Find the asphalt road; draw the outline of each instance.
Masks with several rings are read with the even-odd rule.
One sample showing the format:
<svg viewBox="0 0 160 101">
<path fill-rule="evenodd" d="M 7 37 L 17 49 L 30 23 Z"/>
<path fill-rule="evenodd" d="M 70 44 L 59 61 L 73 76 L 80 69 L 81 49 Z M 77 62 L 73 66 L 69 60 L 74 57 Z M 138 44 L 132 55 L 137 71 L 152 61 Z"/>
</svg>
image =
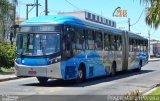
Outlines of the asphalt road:
<svg viewBox="0 0 160 101">
<path fill-rule="evenodd" d="M 101 77 L 93 79 L 88 80 L 85 82 L 80 84 L 76 84 L 72 81 L 55 80 L 51 80 L 45 85 L 40 85 L 37 80 L 37 79 L 33 77 L 31 78 L 25 78 L 13 80 L 2 82 L 0 82 L 0 95 L 3 95 L 2 98 L 8 97 L 5 95 L 23 95 L 18 97 L 24 100 L 19 100 L 21 101 L 27 101 L 31 100 L 31 98 L 35 99 L 36 101 L 40 100 L 43 101 L 43 98 L 48 98 L 56 97 L 54 101 L 56 100 L 63 101 L 72 101 L 70 100 L 77 101 L 81 101 L 85 99 L 88 101 L 98 100 L 100 98 L 102 101 L 102 97 L 105 101 L 107 101 L 106 96 L 109 95 L 122 95 L 126 94 L 131 91 L 138 90 L 144 93 L 152 88 L 156 85 L 160 83 L 160 61 L 153 61 L 155 62 L 150 62 L 150 63 L 143 67 L 141 72 L 135 72 L 131 71 L 118 73 L 115 77 Z M 34 95 L 44 95 L 42 96 L 32 96 Z M 45 96 L 47 95 L 53 95 L 51 96 Z M 10 96 L 11 98 L 14 96 Z M 45 101 L 49 101 L 51 100 L 47 100 Z"/>
</svg>

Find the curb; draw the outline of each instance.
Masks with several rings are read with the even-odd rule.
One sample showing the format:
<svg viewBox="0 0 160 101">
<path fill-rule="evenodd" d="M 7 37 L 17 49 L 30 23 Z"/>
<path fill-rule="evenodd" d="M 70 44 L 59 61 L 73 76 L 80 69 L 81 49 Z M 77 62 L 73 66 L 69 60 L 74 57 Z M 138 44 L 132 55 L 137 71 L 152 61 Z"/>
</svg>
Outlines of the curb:
<svg viewBox="0 0 160 101">
<path fill-rule="evenodd" d="M 9 78 L 4 78 L 0 79 L 0 82 L 11 80 L 19 79 L 21 77 L 11 77 Z"/>
<path fill-rule="evenodd" d="M 154 88 L 143 94 L 143 95 L 147 95 L 152 92 L 156 90 L 158 88 L 156 87 Z"/>
<path fill-rule="evenodd" d="M 160 61 L 160 59 L 156 59 L 154 60 L 148 60 L 149 62 Z"/>
<path fill-rule="evenodd" d="M 158 88 L 156 87 L 159 87 L 160 85 L 160 83 L 158 84 L 153 85 L 150 89 L 149 89 L 143 92 L 143 95 L 147 95 Z"/>
</svg>

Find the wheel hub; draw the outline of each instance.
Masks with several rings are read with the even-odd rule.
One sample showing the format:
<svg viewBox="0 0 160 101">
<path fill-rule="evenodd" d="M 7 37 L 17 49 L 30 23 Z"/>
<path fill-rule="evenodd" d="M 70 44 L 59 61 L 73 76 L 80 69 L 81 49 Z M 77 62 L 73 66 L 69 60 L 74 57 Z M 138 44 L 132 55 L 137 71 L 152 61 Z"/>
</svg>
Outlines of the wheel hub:
<svg viewBox="0 0 160 101">
<path fill-rule="evenodd" d="M 83 74 L 82 70 L 79 70 L 78 72 L 78 76 L 81 80 L 83 76 Z"/>
</svg>

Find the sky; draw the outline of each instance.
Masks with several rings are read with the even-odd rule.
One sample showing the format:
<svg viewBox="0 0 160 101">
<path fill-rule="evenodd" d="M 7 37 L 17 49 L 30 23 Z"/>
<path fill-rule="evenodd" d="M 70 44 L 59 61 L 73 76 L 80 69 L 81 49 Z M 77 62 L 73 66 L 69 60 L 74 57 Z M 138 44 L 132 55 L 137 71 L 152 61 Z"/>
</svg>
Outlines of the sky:
<svg viewBox="0 0 160 101">
<path fill-rule="evenodd" d="M 151 39 L 153 39 L 160 40 L 160 27 L 156 30 L 152 28 L 149 27 L 145 22 L 145 14 L 146 16 L 145 9 L 145 5 L 141 3 L 140 4 L 140 0 L 48 0 L 48 5 L 49 15 L 54 15 L 58 13 L 59 12 L 70 12 L 75 11 L 86 10 L 102 16 L 113 20 L 116 21 L 118 30 L 119 29 L 128 30 L 128 18 L 130 18 L 131 26 L 131 32 L 133 32 L 145 37 L 146 38 L 148 38 L 148 32 L 150 29 Z M 18 1 L 17 12 L 17 17 L 24 18 L 26 18 L 26 4 L 36 3 L 34 2 L 37 0 L 20 0 Z M 117 7 L 121 7 L 121 9 L 126 10 L 127 10 L 127 17 L 112 17 L 113 13 Z M 39 0 L 39 4 L 40 2 L 41 6 L 39 6 L 39 15 L 44 15 L 45 4 L 45 0 Z M 34 7 L 29 13 L 29 18 L 35 17 L 36 15 L 36 8 Z M 66 1 L 68 1 L 72 4 L 70 4 Z M 29 7 L 29 11 L 31 8 L 33 7 Z"/>
</svg>

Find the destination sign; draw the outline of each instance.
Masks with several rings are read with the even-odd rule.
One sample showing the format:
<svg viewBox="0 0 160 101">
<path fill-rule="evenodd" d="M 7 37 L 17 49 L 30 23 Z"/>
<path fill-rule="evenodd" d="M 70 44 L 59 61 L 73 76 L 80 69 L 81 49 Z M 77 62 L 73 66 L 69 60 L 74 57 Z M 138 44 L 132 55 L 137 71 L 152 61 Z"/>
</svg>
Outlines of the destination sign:
<svg viewBox="0 0 160 101">
<path fill-rule="evenodd" d="M 51 31 L 60 31 L 60 26 L 56 26 L 46 25 L 44 26 L 21 26 L 20 28 L 20 32 L 38 32 Z"/>
</svg>

